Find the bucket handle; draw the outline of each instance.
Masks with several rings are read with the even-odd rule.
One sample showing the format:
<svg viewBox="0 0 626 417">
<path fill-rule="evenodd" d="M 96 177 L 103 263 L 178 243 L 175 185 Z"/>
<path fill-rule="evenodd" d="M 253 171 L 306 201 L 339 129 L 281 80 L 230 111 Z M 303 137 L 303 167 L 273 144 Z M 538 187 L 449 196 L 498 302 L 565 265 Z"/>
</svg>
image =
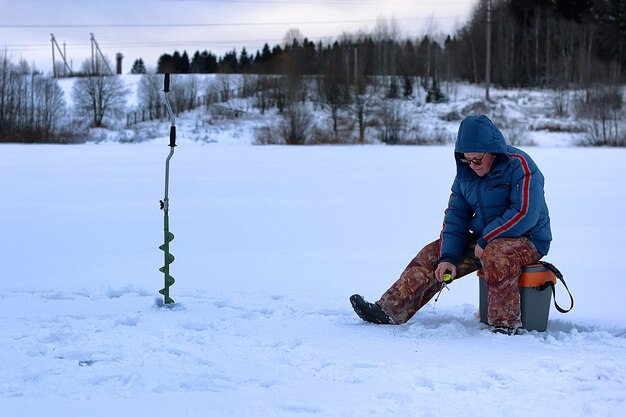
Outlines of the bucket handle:
<svg viewBox="0 0 626 417">
<path fill-rule="evenodd" d="M 549 283 L 552 289 L 554 299 L 554 303 L 555 307 L 559 312 L 564 313 L 571 311 L 574 305 L 574 300 L 572 295 L 565 281 L 561 272 L 552 264 L 548 262 L 544 261 L 539 261 L 543 266 L 553 272 L 556 277 L 561 281 L 568 292 L 570 299 L 570 306 L 567 310 L 560 307 L 556 299 L 556 295 L 555 284 L 552 282 Z"/>
</svg>

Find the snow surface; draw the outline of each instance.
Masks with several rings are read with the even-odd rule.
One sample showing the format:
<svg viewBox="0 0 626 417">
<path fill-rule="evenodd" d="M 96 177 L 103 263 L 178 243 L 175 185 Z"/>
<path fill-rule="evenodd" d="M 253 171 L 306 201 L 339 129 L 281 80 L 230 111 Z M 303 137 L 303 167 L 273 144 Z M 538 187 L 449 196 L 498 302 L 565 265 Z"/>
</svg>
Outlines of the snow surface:
<svg viewBox="0 0 626 417">
<path fill-rule="evenodd" d="M 171 309 L 156 306 L 162 284 L 162 215 L 157 202 L 163 195 L 164 160 L 169 150 L 164 139 L 132 145 L 0 145 L 3 277 L 0 294 L 0 341 L 4 353 L 0 358 L 0 415 L 5 416 L 354 416 L 626 416 L 626 284 L 618 261 L 623 255 L 626 226 L 622 205 L 626 200 L 626 149 L 588 149 L 568 147 L 527 148 L 544 172 L 555 240 L 549 258 L 562 270 L 577 302 L 572 312 L 564 316 L 552 309 L 548 331 L 511 337 L 491 334 L 478 323 L 478 280 L 472 275 L 454 283 L 434 307 L 432 301 L 406 325 L 379 326 L 362 323 L 353 313 L 347 298 L 357 291 L 373 301 L 393 282 L 418 249 L 437 237 L 454 172 L 451 147 L 331 146 L 302 147 L 205 145 L 182 139 L 171 161 L 170 228 L 174 234 L 171 295 L 178 303 Z M 560 285 L 556 293 L 562 305 L 568 305 L 565 291 Z"/>
</svg>

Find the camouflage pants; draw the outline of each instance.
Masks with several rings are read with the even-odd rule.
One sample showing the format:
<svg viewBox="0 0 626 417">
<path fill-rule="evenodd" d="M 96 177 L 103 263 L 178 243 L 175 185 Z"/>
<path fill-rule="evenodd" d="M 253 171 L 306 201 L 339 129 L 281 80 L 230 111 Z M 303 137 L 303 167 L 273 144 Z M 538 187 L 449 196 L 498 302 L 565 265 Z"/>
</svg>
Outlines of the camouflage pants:
<svg viewBox="0 0 626 417">
<path fill-rule="evenodd" d="M 520 298 L 518 282 L 523 266 L 536 262 L 542 257 L 531 242 L 525 237 L 518 238 L 503 238 L 492 241 L 486 246 L 480 263 L 474 256 L 474 244 L 468 245 L 462 258 L 457 267 L 457 279 L 475 271 L 481 266 L 488 289 L 488 320 L 491 325 L 513 328 L 521 325 Z M 377 303 L 397 324 L 405 323 L 441 289 L 443 284 L 436 280 L 434 273 L 438 263 L 439 247 L 439 239 L 425 246 L 408 265 L 394 284 L 385 292 Z"/>
</svg>

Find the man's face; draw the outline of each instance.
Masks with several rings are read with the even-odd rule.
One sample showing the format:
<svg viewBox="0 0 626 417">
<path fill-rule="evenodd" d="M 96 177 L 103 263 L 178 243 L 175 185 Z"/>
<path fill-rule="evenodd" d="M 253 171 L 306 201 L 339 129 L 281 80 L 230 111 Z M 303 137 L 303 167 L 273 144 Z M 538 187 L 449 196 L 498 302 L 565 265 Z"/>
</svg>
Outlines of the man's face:
<svg viewBox="0 0 626 417">
<path fill-rule="evenodd" d="M 489 173 L 494 160 L 493 154 L 489 153 L 475 153 L 464 153 L 463 155 L 462 162 L 467 163 L 470 167 L 478 176 L 482 177 Z"/>
</svg>

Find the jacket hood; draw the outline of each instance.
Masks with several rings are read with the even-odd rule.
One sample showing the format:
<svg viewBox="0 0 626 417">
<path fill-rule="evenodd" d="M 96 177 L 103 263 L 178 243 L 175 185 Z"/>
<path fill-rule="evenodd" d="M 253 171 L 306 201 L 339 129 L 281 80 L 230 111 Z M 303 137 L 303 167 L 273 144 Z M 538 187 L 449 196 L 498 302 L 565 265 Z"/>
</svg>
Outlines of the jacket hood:
<svg viewBox="0 0 626 417">
<path fill-rule="evenodd" d="M 455 153 L 459 154 L 472 152 L 481 153 L 489 152 L 487 153 L 507 154 L 507 144 L 501 132 L 486 115 L 472 116 L 467 116 L 461 123 L 457 136 L 455 147 Z"/>
</svg>

